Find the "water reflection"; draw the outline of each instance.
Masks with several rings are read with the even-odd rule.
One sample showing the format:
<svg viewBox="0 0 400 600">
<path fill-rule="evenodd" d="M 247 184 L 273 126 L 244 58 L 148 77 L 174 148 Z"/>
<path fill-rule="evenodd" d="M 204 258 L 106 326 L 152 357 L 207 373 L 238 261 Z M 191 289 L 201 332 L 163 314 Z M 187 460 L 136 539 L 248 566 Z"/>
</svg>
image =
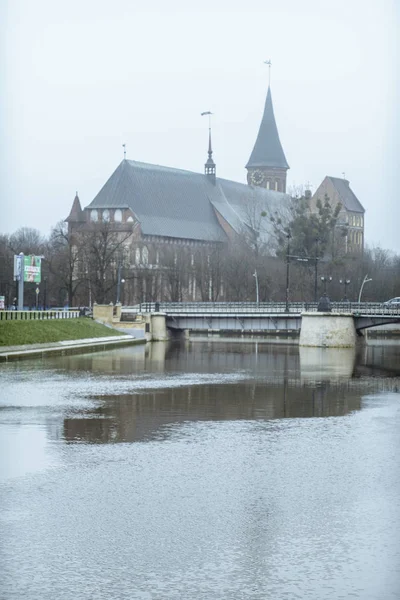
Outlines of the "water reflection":
<svg viewBox="0 0 400 600">
<path fill-rule="evenodd" d="M 362 365 L 356 365 L 357 352 L 353 349 L 320 349 L 252 343 L 239 345 L 231 342 L 213 342 L 155 343 L 131 352 L 127 349 L 118 352 L 116 357 L 108 353 L 89 355 L 78 362 L 75 356 L 67 357 L 64 366 L 69 369 L 88 369 L 92 372 L 130 377 L 131 389 L 120 392 L 116 380 L 113 392 L 90 396 L 90 405 L 79 414 L 65 417 L 62 436 L 65 440 L 98 443 L 143 441 L 168 437 L 170 430 L 168 426 L 178 422 L 256 420 L 342 416 L 361 408 L 361 396 L 375 387 L 370 380 L 361 379 L 358 373 Z M 378 357 L 363 350 L 363 356 L 371 363 L 367 369 L 380 369 Z M 214 375 L 209 383 L 209 374 Z M 391 389 L 397 389 L 394 382 Z"/>
<path fill-rule="evenodd" d="M 10 456 L 3 481 L 0 477 L 2 545 L 0 556 L 0 589 L 7 600 L 125 598 L 253 599 L 276 598 L 318 600 L 349 598 L 394 600 L 399 597 L 399 547 L 397 534 L 400 524 L 399 433 L 400 346 L 364 347 L 352 352 L 300 349 L 296 346 L 215 341 L 157 344 L 92 354 L 1 365 L 0 442 L 3 456 Z"/>
<path fill-rule="evenodd" d="M 352 377 L 355 365 L 356 353 L 356 348 L 323 348 L 301 347 L 300 345 L 299 349 L 301 378 L 303 382 L 316 382 L 325 381 L 336 382 L 350 379 Z"/>
</svg>

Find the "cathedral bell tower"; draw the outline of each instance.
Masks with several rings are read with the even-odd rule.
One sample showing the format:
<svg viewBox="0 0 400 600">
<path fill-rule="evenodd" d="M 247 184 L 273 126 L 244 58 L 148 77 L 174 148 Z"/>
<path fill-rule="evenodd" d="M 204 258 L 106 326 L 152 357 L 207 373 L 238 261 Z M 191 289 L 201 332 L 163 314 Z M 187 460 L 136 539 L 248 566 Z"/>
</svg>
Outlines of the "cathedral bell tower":
<svg viewBox="0 0 400 600">
<path fill-rule="evenodd" d="M 249 185 L 261 187 L 281 192 L 286 192 L 286 183 L 287 171 L 289 167 L 280 141 L 272 104 L 271 90 L 269 85 L 266 99 L 264 111 L 257 138 L 249 160 L 246 166 L 247 172 L 247 181 Z"/>
</svg>

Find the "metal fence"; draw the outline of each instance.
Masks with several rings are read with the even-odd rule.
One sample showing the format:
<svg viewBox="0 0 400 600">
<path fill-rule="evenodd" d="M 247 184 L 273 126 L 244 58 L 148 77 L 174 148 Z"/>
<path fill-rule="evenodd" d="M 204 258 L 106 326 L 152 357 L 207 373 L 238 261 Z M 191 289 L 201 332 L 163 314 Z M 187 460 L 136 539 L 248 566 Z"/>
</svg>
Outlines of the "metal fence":
<svg viewBox="0 0 400 600">
<path fill-rule="evenodd" d="M 299 315 L 304 312 L 316 312 L 318 308 L 318 303 L 314 302 L 290 302 L 287 306 L 285 302 L 244 302 L 240 303 L 230 302 L 164 302 L 144 303 L 132 306 L 122 307 L 122 314 L 133 314 L 157 312 L 164 312 L 169 315 L 178 314 L 264 314 L 272 315 L 277 314 L 286 314 Z M 331 309 L 333 313 L 350 313 L 357 316 L 364 315 L 374 315 L 379 316 L 383 315 L 400 316 L 400 307 L 393 308 L 380 303 L 336 302 L 331 302 Z"/>
<path fill-rule="evenodd" d="M 66 319 L 77 318 L 81 315 L 79 310 L 57 310 L 35 311 L 4 310 L 0 310 L 0 321 L 15 320 L 37 320 L 60 319 Z"/>
</svg>

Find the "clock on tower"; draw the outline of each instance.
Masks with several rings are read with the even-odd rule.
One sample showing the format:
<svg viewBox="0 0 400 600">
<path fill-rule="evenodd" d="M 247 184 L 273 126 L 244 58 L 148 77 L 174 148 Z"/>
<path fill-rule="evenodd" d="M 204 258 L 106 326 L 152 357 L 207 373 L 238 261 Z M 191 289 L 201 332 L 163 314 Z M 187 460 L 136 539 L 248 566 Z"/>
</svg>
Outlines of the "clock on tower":
<svg viewBox="0 0 400 600">
<path fill-rule="evenodd" d="M 265 183 L 266 179 L 266 175 L 263 171 L 259 169 L 254 169 L 256 170 L 252 170 L 249 174 L 249 183 L 252 185 L 259 186 L 263 186 Z"/>
</svg>

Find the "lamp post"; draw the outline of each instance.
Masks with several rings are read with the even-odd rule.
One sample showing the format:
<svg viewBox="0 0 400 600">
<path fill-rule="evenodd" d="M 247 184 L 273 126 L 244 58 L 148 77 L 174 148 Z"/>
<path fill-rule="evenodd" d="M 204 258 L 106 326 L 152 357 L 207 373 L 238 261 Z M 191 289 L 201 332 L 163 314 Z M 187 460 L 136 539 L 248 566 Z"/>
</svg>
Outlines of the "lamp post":
<svg viewBox="0 0 400 600">
<path fill-rule="evenodd" d="M 257 270 L 254 271 L 253 276 L 255 277 L 256 287 L 256 300 L 257 306 L 259 303 L 259 286 Z"/>
<path fill-rule="evenodd" d="M 364 279 L 361 285 L 358 298 L 358 303 L 360 303 L 361 299 L 361 297 L 364 285 L 365 285 L 365 283 L 372 281 L 372 278 L 368 278 L 368 275 L 365 275 Z"/>
<path fill-rule="evenodd" d="M 46 310 L 47 304 L 47 276 L 45 276 L 44 279 L 44 285 L 43 302 L 43 310 Z"/>
<path fill-rule="evenodd" d="M 317 302 L 318 282 L 318 263 L 319 257 L 318 259 L 319 240 L 320 239 L 316 238 L 315 243 L 315 263 L 314 284 L 314 302 Z"/>
<path fill-rule="evenodd" d="M 291 234 L 289 230 L 286 235 L 287 239 L 287 243 L 286 264 L 286 290 L 285 309 L 288 314 L 289 311 L 289 295 L 290 273 L 289 267 L 290 263 L 290 244 Z"/>
<path fill-rule="evenodd" d="M 121 284 L 125 282 L 125 280 L 121 278 L 122 264 L 119 264 L 117 274 L 117 293 L 116 304 L 120 304 L 121 288 Z"/>
<path fill-rule="evenodd" d="M 332 277 L 330 275 L 329 277 L 321 276 L 321 282 L 323 283 L 324 287 L 324 294 L 327 295 L 327 284 L 331 282 L 332 281 Z"/>
<path fill-rule="evenodd" d="M 347 287 L 351 282 L 351 280 L 349 279 L 340 279 L 339 282 L 344 285 L 344 296 L 343 300 L 346 302 L 348 300 L 347 297 Z"/>
</svg>

